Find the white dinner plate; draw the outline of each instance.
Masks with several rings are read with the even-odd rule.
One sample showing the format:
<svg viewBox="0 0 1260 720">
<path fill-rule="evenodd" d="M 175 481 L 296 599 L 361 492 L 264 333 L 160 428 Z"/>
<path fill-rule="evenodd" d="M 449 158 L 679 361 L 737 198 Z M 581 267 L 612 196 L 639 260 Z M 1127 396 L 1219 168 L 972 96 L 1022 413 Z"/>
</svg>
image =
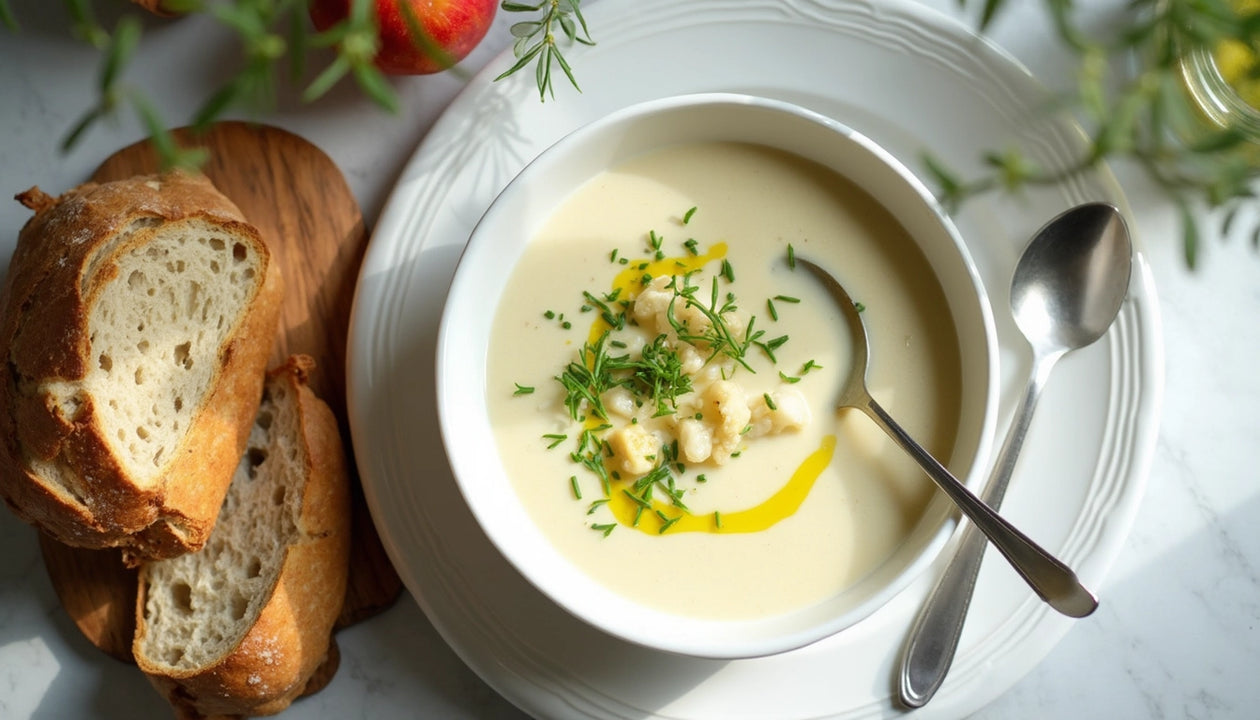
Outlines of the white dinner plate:
<svg viewBox="0 0 1260 720">
<path fill-rule="evenodd" d="M 896 661 L 913 615 L 942 567 L 941 562 L 869 619 L 814 646 L 770 657 L 728 662 L 698 660 L 656 653 L 598 633 L 550 603 L 508 565 L 478 528 L 455 485 L 438 436 L 434 381 L 435 332 L 450 279 L 470 231 L 496 194 L 524 164 L 568 131 L 620 107 L 651 98 L 700 91 L 746 92 L 791 101 L 833 117 L 876 140 L 922 176 L 925 150 L 965 173 L 978 172 L 982 152 L 1017 144 L 1049 168 L 1067 166 L 1083 139 L 1071 121 L 1047 115 L 1045 91 L 1015 61 L 956 22 L 906 0 L 600 0 L 585 12 L 599 44 L 567 53 L 584 88 L 581 94 L 558 82 L 556 99 L 540 104 L 531 72 L 494 83 L 492 76 L 511 61 L 500 57 L 451 104 L 410 160 L 379 221 L 361 271 L 349 338 L 348 387 L 353 440 L 369 506 L 391 559 L 406 585 L 444 638 L 487 683 L 526 711 L 541 718 L 875 718 L 902 714 L 893 702 Z M 1105 574 L 1121 549 L 1138 507 L 1154 445 L 1161 396 L 1162 360 L 1156 296 L 1139 243 L 1129 301 L 1105 339 L 1064 359 L 1048 384 L 1003 509 L 1004 515 L 1073 567 L 1106 603 Z M 917 717 L 959 717 L 994 699 L 1040 661 L 1072 625 L 1043 606 L 993 551 L 985 563 L 954 667 L 939 694 Z M 973 255 L 997 316 L 1003 388 L 1001 432 L 1029 369 L 1030 356 L 1007 312 L 1009 280 L 1020 249 L 1043 222 L 1078 201 L 1109 200 L 1128 212 L 1122 191 L 1105 170 L 1021 197 L 984 197 L 967 204 L 955 219 Z"/>
</svg>

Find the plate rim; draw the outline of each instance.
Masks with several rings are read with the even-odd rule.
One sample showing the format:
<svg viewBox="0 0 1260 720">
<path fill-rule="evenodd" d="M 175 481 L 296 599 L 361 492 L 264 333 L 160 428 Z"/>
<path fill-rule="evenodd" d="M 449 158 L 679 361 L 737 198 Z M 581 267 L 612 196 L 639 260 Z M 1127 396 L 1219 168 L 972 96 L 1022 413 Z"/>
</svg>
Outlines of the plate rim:
<svg viewBox="0 0 1260 720">
<path fill-rule="evenodd" d="M 355 388 L 361 384 L 361 362 L 370 365 L 371 357 L 360 357 L 366 350 L 357 342 L 363 322 L 371 326 L 369 297 L 373 292 L 367 279 L 370 274 L 393 265 L 388 246 L 376 241 L 378 237 L 386 237 L 405 214 L 401 206 L 406 205 L 413 170 L 427 158 L 437 137 L 444 131 L 490 82 L 492 73 L 486 70 L 476 76 L 447 108 L 408 162 L 399 183 L 390 194 L 364 260 L 352 314 L 347 369 L 347 389 L 350 400 L 352 434 L 361 465 L 371 454 L 366 446 L 364 420 Z M 1140 427 L 1133 444 L 1134 467 L 1128 472 L 1128 502 L 1122 506 L 1123 516 L 1115 519 L 1125 528 L 1119 535 L 1122 540 L 1133 523 L 1151 463 L 1163 388 L 1162 343 L 1153 280 L 1139 241 L 1135 239 L 1134 288 L 1130 294 L 1140 302 L 1130 304 L 1133 325 L 1140 325 L 1139 350 L 1145 350 L 1139 370 L 1142 389 L 1142 409 L 1133 420 Z M 1024 75 L 1024 82 L 1038 82 L 1011 54 L 935 9 L 904 0 L 876 5 L 860 0 L 835 0 L 820 4 L 879 12 L 880 16 L 901 15 L 936 30 L 945 29 L 970 42 L 981 42 L 1002 67 L 996 71 Z M 497 675 L 474 653 L 452 641 L 442 617 L 436 617 L 423 592 L 417 592 L 408 581 L 409 588 L 446 641 L 489 685 L 526 710 L 531 704 L 522 701 L 520 684 L 530 684 L 523 678 Z M 383 512 L 373 473 L 361 467 L 373 517 L 380 526 Z M 1093 573 L 1102 578 L 1119 553 L 1120 541 L 1100 558 L 1097 552 L 1091 557 Z M 1127 217 L 1132 215 L 1123 193 L 1109 169 L 1102 168 L 1099 179 L 1115 195 Z M 1031 664 L 987 699 L 993 698 L 1039 661 L 1067 630 L 1061 626 Z M 396 566 L 405 552 L 387 530 L 381 536 Z M 595 18 L 617 4 L 615 0 L 604 0 L 586 12 Z M 718 2 L 698 2 L 695 6 L 720 6 Z M 802 9 L 811 0 L 793 0 Z M 507 50 L 499 57 L 499 63 L 511 53 Z"/>
</svg>

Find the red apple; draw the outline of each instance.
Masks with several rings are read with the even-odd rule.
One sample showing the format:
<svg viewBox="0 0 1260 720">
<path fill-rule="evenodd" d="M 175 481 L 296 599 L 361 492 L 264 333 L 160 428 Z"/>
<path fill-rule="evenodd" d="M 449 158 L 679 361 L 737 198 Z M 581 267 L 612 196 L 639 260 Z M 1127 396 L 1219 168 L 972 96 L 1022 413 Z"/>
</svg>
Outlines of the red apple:
<svg viewBox="0 0 1260 720">
<path fill-rule="evenodd" d="M 500 0 L 375 0 L 375 9 L 379 32 L 380 45 L 374 62 L 382 71 L 392 74 L 428 74 L 442 71 L 467 56 L 484 37 L 495 15 Z M 316 28 L 322 32 L 348 16 L 352 0 L 311 0 L 309 14 Z M 411 35 L 403 6 L 409 6 L 425 35 L 419 41 Z"/>
</svg>

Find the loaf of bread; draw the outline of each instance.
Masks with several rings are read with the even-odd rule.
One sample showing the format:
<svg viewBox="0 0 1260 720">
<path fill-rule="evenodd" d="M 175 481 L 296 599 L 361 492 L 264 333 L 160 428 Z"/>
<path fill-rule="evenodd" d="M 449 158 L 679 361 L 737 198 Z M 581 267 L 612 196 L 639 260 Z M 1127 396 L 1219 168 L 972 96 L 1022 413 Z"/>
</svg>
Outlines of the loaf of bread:
<svg viewBox="0 0 1260 720">
<path fill-rule="evenodd" d="M 78 187 L 55 199 L 33 188 L 17 198 L 36 212 L 21 231 L 0 298 L 0 342 L 8 366 L 0 379 L 0 494 L 18 515 L 64 543 L 82 547 L 122 547 L 125 561 L 175 556 L 202 546 L 208 537 L 250 432 L 277 326 L 282 288 L 281 274 L 264 241 L 233 204 L 201 176 L 174 173 Z"/>
<path fill-rule="evenodd" d="M 299 355 L 268 375 L 260 409 L 216 526 L 205 548 L 195 553 L 141 564 L 134 655 L 138 666 L 171 703 L 181 719 L 272 714 L 284 709 L 303 692 L 329 651 L 332 628 L 341 608 L 347 582 L 350 544 L 349 480 L 344 450 L 331 409 L 305 386 L 311 360 Z"/>
</svg>

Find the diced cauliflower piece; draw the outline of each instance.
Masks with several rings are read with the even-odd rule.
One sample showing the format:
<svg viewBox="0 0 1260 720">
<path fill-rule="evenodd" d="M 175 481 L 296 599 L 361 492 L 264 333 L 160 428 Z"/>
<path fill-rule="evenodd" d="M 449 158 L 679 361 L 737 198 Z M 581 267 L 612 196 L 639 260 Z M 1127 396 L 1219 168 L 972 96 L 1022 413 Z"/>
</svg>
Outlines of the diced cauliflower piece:
<svg viewBox="0 0 1260 720">
<path fill-rule="evenodd" d="M 713 441 L 711 459 L 715 464 L 722 465 L 730 459 L 731 454 L 737 450 L 751 416 L 743 388 L 737 383 L 726 380 L 720 380 L 708 386 L 701 394 L 701 412 L 703 421 L 709 424 L 712 429 Z"/>
<path fill-rule="evenodd" d="M 670 276 L 660 276 L 651 280 L 635 299 L 630 313 L 639 326 L 652 335 L 667 334 L 677 344 L 682 346 L 680 353 L 691 345 L 687 343 L 678 343 L 678 333 L 674 328 L 675 324 L 685 326 L 684 334 L 696 338 L 705 336 L 712 331 L 712 325 L 705 309 L 696 303 L 705 302 L 702 297 L 692 301 L 677 294 L 671 284 L 683 280 Z M 744 334 L 745 320 L 735 312 L 722 313 L 722 321 L 731 335 L 738 338 Z M 693 356 L 688 372 L 698 371 L 707 355 L 708 343 L 693 339 L 700 349 L 692 348 Z M 673 319 L 671 323 L 671 306 Z"/>
<path fill-rule="evenodd" d="M 688 418 L 680 421 L 677 428 L 680 456 L 684 461 L 694 463 L 704 462 L 709 459 L 713 451 L 713 434 L 710 426 L 701 420 Z"/>
<path fill-rule="evenodd" d="M 674 293 L 668 286 L 672 278 L 665 276 L 655 277 L 638 295 L 632 305 L 631 314 L 635 321 L 648 332 L 652 334 L 658 334 L 668 331 L 671 327 L 667 318 L 670 304 L 674 297 Z"/>
<path fill-rule="evenodd" d="M 732 374 L 734 366 L 733 362 L 720 358 L 716 358 L 703 366 L 698 372 L 693 374 L 693 386 L 697 387 L 715 382 L 730 376 Z"/>
<path fill-rule="evenodd" d="M 637 424 L 630 424 L 609 432 L 606 440 L 612 452 L 612 464 L 614 468 L 628 475 L 639 476 L 646 474 L 654 468 L 661 449 L 661 440 L 642 426 Z"/>
<path fill-rule="evenodd" d="M 750 410 L 752 427 L 748 433 L 749 437 L 757 437 L 800 429 L 810 422 L 811 416 L 808 404 L 802 394 L 794 388 L 782 388 L 769 394 L 774 409 L 767 403 L 764 394 L 752 400 Z"/>
<path fill-rule="evenodd" d="M 711 324 L 707 316 L 695 303 L 684 298 L 680 298 L 674 303 L 673 312 L 674 321 L 686 327 L 686 334 L 698 336 L 702 336 L 710 330 Z M 665 321 L 668 327 L 672 327 L 666 317 Z"/>
<path fill-rule="evenodd" d="M 808 403 L 803 395 L 794 388 L 784 388 L 772 393 L 772 399 L 777 407 L 770 414 L 773 424 L 774 432 L 778 432 L 801 429 L 811 421 L 811 415 Z"/>
<path fill-rule="evenodd" d="M 689 344 L 684 343 L 678 350 L 677 353 L 681 363 L 681 368 L 683 372 L 689 375 L 695 375 L 704 367 L 706 359 L 705 355 L 701 354 L 697 348 Z"/>
<path fill-rule="evenodd" d="M 627 419 L 633 416 L 637 409 L 634 397 L 630 390 L 623 386 L 616 386 L 606 391 L 601 399 L 605 409 L 611 413 Z"/>
</svg>

